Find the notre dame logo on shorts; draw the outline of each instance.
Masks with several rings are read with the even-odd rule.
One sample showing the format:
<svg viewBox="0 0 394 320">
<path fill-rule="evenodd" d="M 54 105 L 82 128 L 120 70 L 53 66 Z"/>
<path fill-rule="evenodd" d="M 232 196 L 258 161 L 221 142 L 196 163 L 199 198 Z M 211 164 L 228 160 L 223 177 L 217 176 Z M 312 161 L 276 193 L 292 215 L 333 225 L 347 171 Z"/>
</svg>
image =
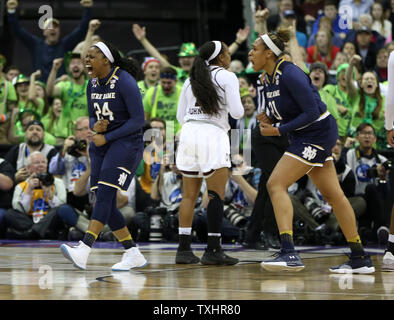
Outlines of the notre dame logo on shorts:
<svg viewBox="0 0 394 320">
<path fill-rule="evenodd" d="M 308 147 L 305 147 L 302 153 L 303 157 L 309 161 L 315 158 L 318 151 L 310 146 L 306 146 Z"/>
<path fill-rule="evenodd" d="M 127 179 L 128 175 L 125 173 L 121 173 L 118 179 L 118 184 L 121 186 L 123 186 L 125 183 Z"/>
</svg>

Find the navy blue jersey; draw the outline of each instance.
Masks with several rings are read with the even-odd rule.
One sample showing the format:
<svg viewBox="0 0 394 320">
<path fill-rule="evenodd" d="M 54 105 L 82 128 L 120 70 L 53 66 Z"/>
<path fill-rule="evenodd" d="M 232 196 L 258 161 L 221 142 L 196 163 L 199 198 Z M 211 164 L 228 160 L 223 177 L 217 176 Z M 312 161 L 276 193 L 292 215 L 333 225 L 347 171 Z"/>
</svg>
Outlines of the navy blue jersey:
<svg viewBox="0 0 394 320">
<path fill-rule="evenodd" d="M 293 63 L 282 60 L 278 60 L 274 72 L 271 76 L 266 73 L 264 79 L 264 89 L 265 107 L 269 109 L 269 116 L 276 122 L 280 122 L 279 131 L 282 134 L 291 133 L 297 130 L 305 130 L 309 131 L 318 128 L 317 123 L 319 118 L 328 116 L 327 107 L 321 100 L 319 93 L 311 83 L 309 77 L 298 67 Z"/>
<path fill-rule="evenodd" d="M 112 69 L 107 77 L 103 79 L 91 79 L 88 84 L 87 90 L 88 108 L 91 130 L 98 120 L 103 119 L 109 120 L 109 124 L 106 132 L 104 136 L 107 142 L 115 140 L 122 137 L 128 136 L 141 130 L 144 125 L 144 111 L 141 97 L 139 89 L 135 80 L 129 73 L 117 67 Z"/>
</svg>

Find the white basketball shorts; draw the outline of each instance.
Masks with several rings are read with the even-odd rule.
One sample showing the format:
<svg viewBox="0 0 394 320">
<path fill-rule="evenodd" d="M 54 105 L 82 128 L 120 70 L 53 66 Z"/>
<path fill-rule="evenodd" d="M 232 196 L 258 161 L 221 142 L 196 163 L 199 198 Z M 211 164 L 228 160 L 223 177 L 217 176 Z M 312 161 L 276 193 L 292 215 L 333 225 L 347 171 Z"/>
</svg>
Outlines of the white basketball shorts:
<svg viewBox="0 0 394 320">
<path fill-rule="evenodd" d="M 229 138 L 225 130 L 215 125 L 199 121 L 191 121 L 184 124 L 181 130 L 179 144 L 177 149 L 176 162 L 177 168 L 181 171 L 184 176 L 199 178 L 203 177 L 207 178 L 215 172 L 215 170 L 225 167 L 231 167 L 230 156 L 230 145 Z"/>
</svg>

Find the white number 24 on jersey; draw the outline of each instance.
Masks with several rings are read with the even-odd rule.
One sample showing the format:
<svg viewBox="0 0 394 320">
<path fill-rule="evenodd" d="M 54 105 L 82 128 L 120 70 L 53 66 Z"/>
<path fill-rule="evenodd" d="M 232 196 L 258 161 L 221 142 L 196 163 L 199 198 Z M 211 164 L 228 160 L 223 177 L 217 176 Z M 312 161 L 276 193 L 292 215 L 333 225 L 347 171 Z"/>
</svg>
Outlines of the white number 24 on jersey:
<svg viewBox="0 0 394 320">
<path fill-rule="evenodd" d="M 97 120 L 102 120 L 105 118 L 103 117 L 108 117 L 109 120 L 112 121 L 114 120 L 113 112 L 109 109 L 108 104 L 108 102 L 106 102 L 100 107 L 99 103 L 95 102 L 94 103 L 94 107 L 96 111 Z"/>
</svg>

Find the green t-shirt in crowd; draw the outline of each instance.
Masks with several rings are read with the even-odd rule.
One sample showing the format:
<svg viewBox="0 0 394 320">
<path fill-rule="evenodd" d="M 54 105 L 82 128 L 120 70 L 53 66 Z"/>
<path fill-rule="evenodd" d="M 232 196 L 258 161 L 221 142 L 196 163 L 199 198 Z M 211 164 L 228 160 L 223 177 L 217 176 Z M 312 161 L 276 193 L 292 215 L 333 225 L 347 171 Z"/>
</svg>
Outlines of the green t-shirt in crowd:
<svg viewBox="0 0 394 320">
<path fill-rule="evenodd" d="M 376 145 L 376 149 L 380 150 L 387 149 L 387 144 L 386 131 L 384 126 L 385 114 L 385 97 L 381 95 L 382 99 L 382 105 L 377 119 L 372 119 L 372 112 L 376 109 L 378 100 L 376 98 L 370 97 L 366 95 L 366 99 L 364 109 L 364 116 L 361 115 L 359 103 L 360 103 L 360 95 L 358 94 L 355 101 L 355 107 L 353 110 L 352 117 L 350 125 L 350 132 L 354 137 L 356 134 L 356 128 L 362 123 L 368 123 L 372 125 L 374 129 L 377 138 Z"/>
<path fill-rule="evenodd" d="M 46 132 L 47 132 L 56 138 L 62 138 L 66 139 L 68 136 L 72 135 L 72 128 L 62 116 L 57 120 L 54 120 L 54 122 L 51 129 L 49 129 L 51 120 L 50 118 L 50 114 L 49 113 L 40 120 L 43 124 Z"/>
<path fill-rule="evenodd" d="M 2 78 L 0 81 L 0 114 L 7 114 L 5 113 L 12 111 L 7 109 L 7 101 L 17 101 L 17 96 L 16 91 L 12 83 Z"/>
<path fill-rule="evenodd" d="M 88 109 L 86 91 L 88 80 L 86 79 L 84 83 L 80 85 L 74 83 L 70 80 L 57 83 L 56 85 L 60 90 L 60 95 L 59 97 L 62 101 L 63 109 L 62 114 L 66 121 L 71 120 L 75 122 L 78 118 L 84 116 L 88 116 Z"/>
<path fill-rule="evenodd" d="M 336 103 L 348 109 L 348 111 L 346 114 L 342 115 L 337 119 L 338 131 L 340 137 L 343 137 L 351 135 L 349 130 L 353 109 L 355 105 L 355 99 L 351 99 L 348 94 L 344 92 L 339 89 L 338 85 L 327 84 L 323 89 L 333 96 L 336 101 Z"/>
<path fill-rule="evenodd" d="M 149 88 L 143 100 L 144 111 L 150 113 L 150 118 L 158 117 L 163 119 L 165 121 L 174 121 L 174 133 L 178 132 L 180 128 L 180 124 L 178 122 L 176 118 L 178 102 L 180 94 L 182 88 L 178 84 L 175 88 L 175 92 L 168 96 L 164 94 L 161 85 L 159 85 L 156 87 Z"/>
<path fill-rule="evenodd" d="M 336 101 L 334 97 L 326 91 L 323 89 L 321 89 L 317 92 L 319 92 L 321 99 L 326 105 L 327 107 L 327 109 L 334 118 L 338 121 L 339 117 L 340 119 L 340 114 L 338 110 Z"/>
<path fill-rule="evenodd" d="M 26 109 L 31 109 L 38 113 L 41 117 L 43 116 L 43 112 L 45 105 L 45 103 L 43 99 L 41 98 L 37 98 L 38 102 L 38 106 L 35 106 L 33 102 L 29 101 L 18 101 L 18 105 L 20 113 Z"/>
</svg>

